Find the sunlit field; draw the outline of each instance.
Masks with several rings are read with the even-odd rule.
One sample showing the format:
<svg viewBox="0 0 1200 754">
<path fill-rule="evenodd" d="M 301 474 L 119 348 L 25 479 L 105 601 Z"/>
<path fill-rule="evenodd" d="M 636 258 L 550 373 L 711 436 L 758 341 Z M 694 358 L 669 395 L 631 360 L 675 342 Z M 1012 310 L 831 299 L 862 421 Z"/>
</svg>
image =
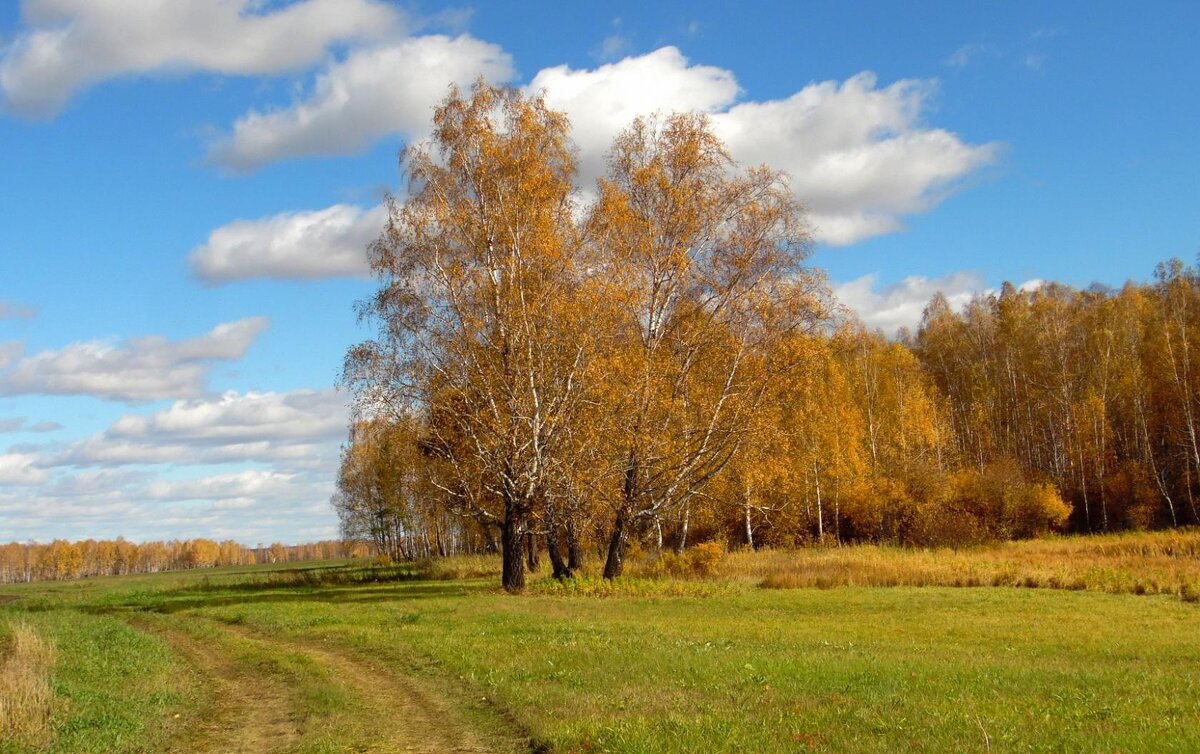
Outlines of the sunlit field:
<svg viewBox="0 0 1200 754">
<path fill-rule="evenodd" d="M 523 597 L 498 589 L 498 559 L 465 558 L 412 566 L 330 562 L 284 568 L 252 567 L 9 587 L 0 608 L 5 724 L 0 752 L 205 752 L 209 751 L 354 752 L 581 752 L 1194 751 L 1200 749 L 1200 606 L 1194 603 L 1200 535 L 1188 533 L 1044 541 L 954 552 L 869 548 L 728 554 L 705 577 L 678 565 L 645 555 L 613 586 L 584 573 L 573 586 L 538 580 Z"/>
</svg>

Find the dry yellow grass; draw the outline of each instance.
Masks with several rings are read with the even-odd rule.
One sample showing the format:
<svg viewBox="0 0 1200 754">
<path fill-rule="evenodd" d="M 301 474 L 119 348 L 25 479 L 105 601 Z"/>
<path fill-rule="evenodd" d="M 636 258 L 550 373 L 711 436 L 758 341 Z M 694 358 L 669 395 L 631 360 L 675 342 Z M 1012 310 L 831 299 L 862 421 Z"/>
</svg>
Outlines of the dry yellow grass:
<svg viewBox="0 0 1200 754">
<path fill-rule="evenodd" d="M 14 622 L 9 625 L 10 638 L 8 650 L 4 655 L 0 665 L 0 740 L 13 740 L 28 744 L 35 744 L 47 738 L 55 698 L 49 681 L 56 655 L 55 648 L 25 623 Z"/>
<path fill-rule="evenodd" d="M 917 549 L 877 546 L 830 547 L 785 551 L 734 552 L 729 555 L 722 570 L 726 577 L 754 581 L 766 588 L 829 588 L 839 586 L 1009 586 L 1103 591 L 1112 593 L 1175 594 L 1188 601 L 1200 600 L 1200 529 L 1182 531 L 1060 538 L 1003 543 L 991 546 L 956 549 Z"/>
</svg>

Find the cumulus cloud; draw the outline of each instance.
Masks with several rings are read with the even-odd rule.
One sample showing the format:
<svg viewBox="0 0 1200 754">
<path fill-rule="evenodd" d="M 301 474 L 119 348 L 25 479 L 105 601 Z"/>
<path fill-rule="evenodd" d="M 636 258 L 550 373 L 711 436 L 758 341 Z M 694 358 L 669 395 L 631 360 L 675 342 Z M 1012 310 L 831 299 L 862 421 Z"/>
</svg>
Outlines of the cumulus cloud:
<svg viewBox="0 0 1200 754">
<path fill-rule="evenodd" d="M 344 60 L 333 63 L 317 76 L 311 95 L 285 108 L 247 113 L 234 124 L 232 133 L 214 144 L 209 156 L 214 162 L 235 170 L 252 170 L 274 160 L 293 157 L 347 154 L 362 150 L 383 135 L 399 132 L 415 139 L 427 134 L 434 106 L 445 97 L 449 85 L 467 86 L 479 77 L 495 82 L 508 81 L 514 73 L 510 56 L 501 47 L 467 36 L 426 35 L 354 50 Z"/>
<path fill-rule="evenodd" d="M 118 419 L 108 431 L 111 437 L 150 440 L 156 443 L 180 441 L 214 444 L 268 440 L 293 442 L 301 440 L 325 439 L 344 435 L 347 427 L 346 396 L 334 390 L 301 390 L 287 393 L 228 392 L 214 400 L 205 399 L 177 401 L 169 407 L 148 416 L 130 415 Z"/>
<path fill-rule="evenodd" d="M 299 390 L 285 393 L 230 393 L 217 397 L 180 401 L 151 413 L 123 415 L 105 431 L 75 443 L 16 446 L 0 456 L 0 539 L 33 536 L 124 536 L 136 539 L 202 536 L 237 538 L 241 541 L 309 541 L 336 535 L 336 519 L 328 503 L 334 484 L 340 442 L 344 440 L 349 416 L 345 397 L 332 390 Z M 222 464 L 253 465 L 232 470 Z"/>
<path fill-rule="evenodd" d="M 285 393 L 231 393 L 211 398 L 181 401 L 151 413 L 121 416 L 106 431 L 74 443 L 17 446 L 0 455 L 0 539 L 31 536 L 125 536 L 136 539 L 190 536 L 234 537 L 244 542 L 259 539 L 301 541 L 335 535 L 337 522 L 329 506 L 340 443 L 344 439 L 349 415 L 345 397 L 332 390 L 299 390 Z M 227 463 L 252 464 L 258 468 L 221 469 Z"/>
<path fill-rule="evenodd" d="M 741 91 L 733 72 L 712 66 L 692 65 L 677 48 L 668 46 L 641 56 L 631 57 L 593 69 L 573 69 L 565 65 L 544 69 L 537 73 L 525 89 L 533 93 L 544 93 L 550 106 L 567 114 L 571 120 L 574 138 L 580 148 L 581 183 L 588 187 L 603 173 L 605 156 L 615 135 L 630 124 L 635 117 L 656 112 L 689 111 L 712 113 L 733 103 Z"/>
<path fill-rule="evenodd" d="M 329 464 L 336 456 L 337 442 L 345 436 L 349 418 L 346 397 L 333 390 L 302 390 L 285 393 L 228 392 L 219 397 L 176 401 L 171 406 L 147 415 L 127 415 L 118 419 L 104 432 L 75 443 L 57 453 L 45 455 L 42 462 L 49 466 L 116 466 L 138 464 L 213 464 L 231 462 L 283 462 L 290 468 L 313 468 Z"/>
<path fill-rule="evenodd" d="M 881 88 L 873 74 L 864 72 L 840 83 L 831 81 L 810 84 L 786 99 L 736 103 L 740 90 L 732 71 L 690 63 L 677 48 L 669 47 L 591 70 L 574 70 L 564 66 L 542 70 L 527 87 L 530 91 L 545 91 L 549 104 L 569 114 L 581 152 L 581 179 L 586 186 L 603 172 L 605 154 L 614 136 L 636 116 L 658 111 L 696 111 L 710 114 L 715 131 L 725 140 L 735 158 L 746 164 L 767 164 L 790 174 L 794 191 L 809 208 L 818 239 L 837 246 L 903 228 L 903 215 L 926 211 L 956 187 L 962 179 L 995 159 L 999 148 L 994 144 L 970 145 L 949 131 L 923 126 L 922 118 L 937 88 L 931 81 L 903 80 Z"/>
<path fill-rule="evenodd" d="M 379 236 L 387 222 L 387 209 L 384 204 L 367 209 L 345 204 L 339 204 L 322 210 L 284 213 L 255 220 L 239 220 L 222 226 L 211 232 L 205 244 L 193 250 L 189 256 L 189 264 L 195 276 L 209 284 L 219 284 L 251 278 L 300 279 L 346 276 L 363 276 L 368 274 L 366 247 Z"/>
<path fill-rule="evenodd" d="M 278 9 L 259 12 L 265 4 L 254 0 L 24 0 L 21 13 L 27 29 L 8 45 L 0 61 L 0 87 L 10 108 L 29 116 L 51 116 L 62 108 L 74 92 L 111 77 L 159 72 L 204 71 L 240 75 L 275 74 L 304 68 L 321 60 L 333 45 L 394 35 L 403 20 L 394 6 L 381 0 L 301 0 Z"/>
<path fill-rule="evenodd" d="M 869 71 L 845 80 L 812 83 L 783 100 L 737 102 L 741 91 L 733 71 L 691 63 L 679 49 L 670 46 L 588 70 L 557 66 L 540 70 L 525 88 L 546 95 L 549 105 L 570 115 L 580 154 L 580 184 L 586 191 L 603 172 L 605 156 L 614 136 L 637 116 L 655 112 L 694 111 L 710 114 L 716 130 L 743 164 L 764 163 L 786 171 L 809 210 L 818 240 L 838 246 L 902 229 L 905 215 L 927 211 L 1000 153 L 997 143 L 971 145 L 950 131 L 926 126 L 922 120 L 936 91 L 935 81 L 903 80 L 881 87 Z M 358 48 L 317 75 L 311 94 L 284 108 L 246 113 L 210 151 L 211 160 L 237 170 L 250 170 L 276 160 L 309 155 L 344 154 L 360 150 L 383 136 L 399 133 L 415 139 L 427 136 L 431 111 L 451 83 L 466 87 L 477 77 L 499 82 L 513 78 L 512 60 L 500 47 L 472 38 L 429 35 Z M 218 228 L 189 257 L 194 274 L 211 285 L 248 278 L 310 278 L 363 275 L 365 269 L 363 250 L 386 221 L 384 207 L 365 208 L 342 204 L 326 208 L 237 221 Z M 957 59 L 986 51 L 968 45 Z"/>
<path fill-rule="evenodd" d="M 931 81 L 902 80 L 880 89 L 873 74 L 863 72 L 842 83 L 824 82 L 809 85 L 786 100 L 740 104 L 714 118 L 714 126 L 739 160 L 750 164 L 765 163 L 789 173 L 794 191 L 809 208 L 819 240 L 839 246 L 902 228 L 903 215 L 926 211 L 946 196 L 965 177 L 997 158 L 998 145 L 969 145 L 947 130 L 924 127 L 920 120 L 936 87 Z"/>
<path fill-rule="evenodd" d="M 941 277 L 909 276 L 894 284 L 879 287 L 877 274 L 872 273 L 834 286 L 834 293 L 841 303 L 851 309 L 869 328 L 882 330 L 890 336 L 905 327 L 914 332 L 921 321 L 925 307 L 936 293 L 941 292 L 953 310 L 960 311 L 977 295 L 995 294 L 996 290 L 987 286 L 982 278 L 974 272 L 960 271 Z M 1046 283 L 1035 277 L 1017 286 L 1019 291 L 1035 291 Z"/>
<path fill-rule="evenodd" d="M 19 359 L 0 374 L 0 394 L 12 395 L 23 394 L 87 395 L 113 401 L 136 402 L 196 396 L 206 393 L 207 378 L 213 362 L 239 360 L 268 325 L 266 317 L 255 317 L 219 325 L 211 331 L 196 338 L 174 341 L 158 336 L 129 339 L 118 343 L 107 341 L 85 341 Z"/>
<path fill-rule="evenodd" d="M 44 483 L 49 477 L 48 472 L 36 465 L 39 459 L 35 454 L 10 452 L 0 455 L 0 486 L 29 486 Z"/>
<path fill-rule="evenodd" d="M 11 300 L 0 299 L 0 320 L 12 320 L 16 319 L 27 320 L 31 320 L 36 317 L 37 312 L 36 308 Z"/>
<path fill-rule="evenodd" d="M 952 308 L 957 310 L 966 305 L 975 294 L 986 290 L 986 285 L 980 276 L 971 272 L 957 272 L 943 277 L 909 276 L 894 284 L 879 287 L 877 274 L 872 273 L 834 287 L 835 296 L 845 305 L 855 312 L 868 327 L 894 334 L 902 327 L 915 330 L 930 299 L 939 291 L 944 294 Z"/>
<path fill-rule="evenodd" d="M 0 541 L 36 539 L 97 537 L 110 539 L 120 535 L 135 541 L 205 536 L 220 539 L 231 538 L 250 544 L 262 541 L 298 542 L 337 537 L 337 521 L 327 502 L 333 486 L 329 475 L 280 474 L 269 470 L 252 470 L 203 476 L 193 479 L 157 479 L 144 473 L 121 470 L 101 470 L 60 474 L 54 481 L 34 486 L 10 486 L 0 483 Z"/>
<path fill-rule="evenodd" d="M 280 497 L 296 488 L 298 477 L 293 474 L 285 474 L 270 470 L 253 469 L 186 480 L 158 480 L 147 485 L 146 492 L 149 498 L 157 500 L 206 500 L 217 501 L 218 507 L 225 509 L 235 509 L 252 507 L 256 500 L 272 497 Z"/>
<path fill-rule="evenodd" d="M 902 80 L 881 88 L 873 74 L 864 72 L 845 81 L 812 83 L 786 99 L 737 103 L 740 89 L 733 71 L 691 63 L 676 47 L 665 48 L 591 69 L 573 69 L 564 65 L 540 70 L 526 87 L 529 92 L 544 92 L 549 105 L 569 114 L 580 153 L 581 184 L 588 188 L 603 171 L 605 155 L 615 135 L 637 116 L 660 111 L 696 111 L 710 114 L 715 128 L 738 160 L 750 164 L 765 163 L 790 173 L 796 194 L 808 205 L 819 240 L 843 245 L 903 228 L 902 216 L 929 210 L 967 176 L 997 158 L 996 144 L 970 145 L 948 130 L 926 127 L 921 120 L 937 88 L 932 81 Z M 427 92 L 426 106 L 416 118 L 403 88 L 388 88 L 394 74 L 376 65 L 355 65 L 353 77 L 336 67 L 322 77 L 315 102 L 266 116 L 252 115 L 240 120 L 230 144 L 245 143 L 247 159 L 237 164 L 255 165 L 270 159 L 360 146 L 389 132 L 421 133 L 430 108 L 444 93 L 444 86 Z M 404 115 L 377 117 L 391 107 Z M 248 136 L 261 129 L 262 139 Z"/>
</svg>

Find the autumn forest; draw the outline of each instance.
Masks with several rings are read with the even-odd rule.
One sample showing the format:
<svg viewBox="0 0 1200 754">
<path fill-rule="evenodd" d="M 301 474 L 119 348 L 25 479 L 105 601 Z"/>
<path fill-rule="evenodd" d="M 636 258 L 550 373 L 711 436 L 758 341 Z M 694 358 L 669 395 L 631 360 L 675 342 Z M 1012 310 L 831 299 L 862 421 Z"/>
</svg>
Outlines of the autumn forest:
<svg viewBox="0 0 1200 754">
<path fill-rule="evenodd" d="M 1200 462 L 1196 412 L 1200 409 L 1200 276 L 1178 261 L 1162 264 L 1151 283 L 1079 290 L 1052 283 L 980 294 L 960 311 L 934 296 L 916 333 L 871 333 L 837 303 L 819 271 L 805 265 L 812 237 L 802 205 L 780 173 L 735 164 L 701 115 L 671 115 L 637 120 L 613 142 L 606 175 L 590 193 L 574 191 L 575 158 L 565 117 L 512 90 L 479 85 L 469 94 L 453 93 L 437 111 L 433 141 L 402 155 L 411 186 L 405 203 L 393 202 L 388 230 L 370 250 L 380 290 L 358 308 L 379 336 L 349 351 L 343 377 L 356 396 L 357 418 L 344 453 L 335 503 L 345 534 L 396 560 L 500 550 L 505 588 L 520 590 L 545 553 L 555 577 L 568 577 L 593 553 L 609 579 L 620 575 L 629 549 L 684 547 L 711 540 L 733 547 L 789 547 L 860 542 L 955 546 L 1065 532 L 1085 533 L 1195 525 Z"/>
</svg>

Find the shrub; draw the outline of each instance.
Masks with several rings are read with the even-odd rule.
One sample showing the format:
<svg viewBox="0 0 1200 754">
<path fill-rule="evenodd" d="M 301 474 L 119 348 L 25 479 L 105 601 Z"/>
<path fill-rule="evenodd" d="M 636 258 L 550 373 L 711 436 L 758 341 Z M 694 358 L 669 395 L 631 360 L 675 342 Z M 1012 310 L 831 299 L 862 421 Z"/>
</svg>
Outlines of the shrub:
<svg viewBox="0 0 1200 754">
<path fill-rule="evenodd" d="M 723 544 L 716 542 L 709 542 L 694 546 L 685 552 L 685 559 L 688 569 L 693 575 L 705 578 L 716 576 L 725 557 L 726 552 Z"/>
</svg>

